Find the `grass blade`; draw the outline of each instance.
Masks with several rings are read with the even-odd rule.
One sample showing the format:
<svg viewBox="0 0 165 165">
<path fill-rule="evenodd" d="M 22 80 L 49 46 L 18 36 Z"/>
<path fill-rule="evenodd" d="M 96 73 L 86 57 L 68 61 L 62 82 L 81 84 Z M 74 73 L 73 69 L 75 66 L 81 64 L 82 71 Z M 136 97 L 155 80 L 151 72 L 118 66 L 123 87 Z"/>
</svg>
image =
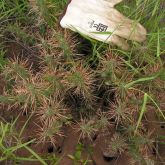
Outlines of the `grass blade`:
<svg viewBox="0 0 165 165">
<path fill-rule="evenodd" d="M 32 155 L 38 159 L 38 161 L 39 161 L 44 165 L 48 165 L 40 156 L 31 149 L 29 147 L 25 146 L 25 147 Z"/>
<path fill-rule="evenodd" d="M 124 86 L 125 88 L 129 88 L 133 86 L 133 85 L 138 83 L 147 81 L 151 81 L 158 77 L 160 75 L 158 74 L 155 75 L 150 77 L 141 78 L 137 80 L 133 81 L 129 83 Z"/>
<path fill-rule="evenodd" d="M 142 120 L 144 113 L 146 110 L 147 101 L 148 97 L 147 93 L 145 93 L 144 96 L 144 98 L 142 107 L 139 118 L 137 124 L 136 128 L 134 133 L 136 134 Z"/>
<path fill-rule="evenodd" d="M 160 34 L 158 29 L 158 31 L 157 44 L 157 57 L 160 57 Z"/>
</svg>

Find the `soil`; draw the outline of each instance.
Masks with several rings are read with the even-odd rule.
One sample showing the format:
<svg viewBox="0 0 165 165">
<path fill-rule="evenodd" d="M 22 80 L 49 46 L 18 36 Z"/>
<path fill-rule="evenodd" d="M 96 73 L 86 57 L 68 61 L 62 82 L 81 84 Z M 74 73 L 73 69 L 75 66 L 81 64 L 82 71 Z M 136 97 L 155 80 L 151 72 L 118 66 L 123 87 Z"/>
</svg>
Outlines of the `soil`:
<svg viewBox="0 0 165 165">
<path fill-rule="evenodd" d="M 46 155 L 56 155 L 60 157 L 59 165 L 72 165 L 74 164 L 72 159 L 67 156 L 72 155 L 76 152 L 76 147 L 80 140 L 80 133 L 75 131 L 75 125 L 70 126 L 66 126 L 63 128 L 64 136 L 59 138 L 58 139 L 56 147 L 49 143 L 43 144 L 44 145 L 31 144 L 28 146 L 32 149 L 38 154 L 43 156 Z M 83 141 L 85 147 L 87 147 L 85 151 L 83 151 L 82 156 L 84 160 L 87 158 L 92 161 L 87 164 L 89 165 L 128 165 L 128 161 L 131 157 L 125 153 L 117 157 L 107 158 L 103 157 L 103 152 L 106 145 L 105 141 L 110 139 L 114 134 L 116 130 L 114 124 L 108 128 L 108 130 L 99 132 L 93 139 L 92 141 Z M 7 58 L 11 58 L 11 59 L 15 57 L 28 58 L 35 68 L 36 72 L 39 68 L 38 59 L 34 55 L 35 51 L 33 50 L 29 51 L 23 46 L 17 43 L 11 42 L 7 43 L 8 47 Z M 151 136 L 164 135 L 165 137 L 165 124 L 160 125 L 157 121 L 157 118 L 155 114 L 155 107 L 150 107 L 149 111 L 146 115 L 146 124 L 148 128 L 152 132 Z M 37 128 L 38 120 L 34 115 L 29 121 L 23 133 L 21 138 L 22 138 L 24 142 L 28 142 L 36 137 Z M 8 110 L 3 106 L 0 111 L 0 115 L 3 120 L 10 122 L 14 120 L 19 114 L 19 110 L 17 109 Z M 159 151 L 159 156 L 155 152 L 151 153 L 155 158 L 161 159 L 161 162 L 165 162 L 165 146 L 163 144 L 157 147 Z M 21 114 L 17 121 L 16 128 L 18 130 L 20 130 L 27 120 L 30 114 L 23 113 L 25 114 Z M 31 154 L 25 149 L 19 149 L 16 154 L 21 157 L 27 157 Z M 28 162 L 24 161 L 19 165 L 40 165 L 40 162 Z M 4 82 L 1 76 L 0 83 L 0 92 L 2 95 L 3 91 Z M 89 152 L 88 147 L 91 146 L 93 152 Z M 51 165 L 49 161 L 48 164 Z M 9 161 L 7 165 L 11 163 L 9 163 Z M 80 165 L 83 163 L 79 163 Z M 21 55 L 24 54 L 24 56 Z"/>
<path fill-rule="evenodd" d="M 151 137 L 165 136 L 165 123 L 161 123 L 157 121 L 157 117 L 155 113 L 155 109 L 154 107 L 150 107 L 149 111 L 146 116 L 148 128 L 148 131 L 149 129 L 151 133 Z M 161 164 L 160 165 L 164 164 L 165 160 L 165 156 L 164 158 L 165 152 L 165 140 L 159 139 L 159 140 L 161 143 L 157 146 L 155 146 L 155 150 L 157 150 L 152 152 L 157 152 L 152 154 L 160 153 L 159 154 L 155 156 L 159 159 L 160 159 L 159 164 L 157 165 Z M 163 97 L 164 99 L 164 96 Z"/>
<path fill-rule="evenodd" d="M 7 45 L 7 49 L 8 51 L 6 53 L 6 58 L 11 59 L 11 60 L 14 59 L 18 59 L 27 60 L 28 58 L 28 64 L 30 68 L 31 66 L 34 72 L 38 72 L 40 69 L 40 64 L 41 66 L 39 55 L 37 49 L 38 48 L 33 47 L 32 49 L 30 46 L 21 44 L 20 42 L 7 42 L 6 45 Z"/>
</svg>

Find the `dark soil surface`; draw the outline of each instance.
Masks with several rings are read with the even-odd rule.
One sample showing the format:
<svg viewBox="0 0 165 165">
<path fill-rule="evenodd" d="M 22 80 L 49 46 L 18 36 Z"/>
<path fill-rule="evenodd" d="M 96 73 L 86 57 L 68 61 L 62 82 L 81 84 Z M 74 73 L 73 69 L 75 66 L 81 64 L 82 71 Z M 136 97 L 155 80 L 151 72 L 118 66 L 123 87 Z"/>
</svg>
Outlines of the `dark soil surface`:
<svg viewBox="0 0 165 165">
<path fill-rule="evenodd" d="M 29 66 L 29 67 L 32 66 L 33 70 L 33 71 L 38 72 L 40 69 L 40 61 L 38 52 L 36 48 L 32 48 L 26 45 L 23 45 L 19 42 L 8 42 L 6 43 L 8 50 L 6 54 L 6 57 L 12 60 L 13 59 L 17 59 L 28 60 Z"/>
</svg>

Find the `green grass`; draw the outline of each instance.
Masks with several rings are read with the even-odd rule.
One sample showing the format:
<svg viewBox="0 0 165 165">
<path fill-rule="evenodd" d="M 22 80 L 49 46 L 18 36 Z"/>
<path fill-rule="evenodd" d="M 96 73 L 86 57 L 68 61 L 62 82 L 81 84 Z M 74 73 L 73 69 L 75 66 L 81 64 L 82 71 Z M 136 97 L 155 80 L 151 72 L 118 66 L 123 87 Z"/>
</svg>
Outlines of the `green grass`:
<svg viewBox="0 0 165 165">
<path fill-rule="evenodd" d="M 136 134 L 140 124 L 142 121 L 143 116 L 146 110 L 147 103 L 147 99 L 148 99 L 146 92 L 144 95 L 144 99 L 143 103 L 140 114 L 138 119 L 137 124 L 135 131 L 135 135 Z"/>
<path fill-rule="evenodd" d="M 12 124 L 8 123 L 6 123 L 0 122 L 0 151 L 1 155 L 0 156 L 0 162 L 7 162 L 12 161 L 13 163 L 13 164 L 17 162 L 26 161 L 37 161 L 37 160 L 43 164 L 44 165 L 48 164 L 36 153 L 31 149 L 27 146 L 30 144 L 34 142 L 36 140 L 34 139 L 33 139 L 25 143 L 22 143 L 21 140 L 20 135 L 21 135 L 24 128 L 23 126 L 21 133 L 17 132 L 16 133 L 15 127 L 15 123 L 16 123 L 19 116 L 18 116 L 15 121 L 14 120 Z M 27 157 L 19 157 L 16 155 L 16 151 L 23 148 L 24 148 L 28 150 L 32 155 L 33 156 Z M 11 141 L 11 144 L 8 142 Z M 13 140 L 13 141 L 10 140 L 14 139 Z"/>
</svg>

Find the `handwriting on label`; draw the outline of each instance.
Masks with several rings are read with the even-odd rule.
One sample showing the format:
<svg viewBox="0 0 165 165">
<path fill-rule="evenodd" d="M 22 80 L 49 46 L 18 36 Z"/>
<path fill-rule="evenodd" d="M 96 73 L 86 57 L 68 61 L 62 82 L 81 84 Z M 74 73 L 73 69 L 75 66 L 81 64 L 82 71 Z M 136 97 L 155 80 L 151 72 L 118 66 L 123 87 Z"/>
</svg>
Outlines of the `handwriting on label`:
<svg viewBox="0 0 165 165">
<path fill-rule="evenodd" d="M 96 31 L 101 32 L 106 32 L 108 28 L 108 26 L 101 23 L 97 23 L 93 20 L 87 23 L 91 26 L 88 27 L 93 28 L 97 29 L 96 30 Z"/>
</svg>

